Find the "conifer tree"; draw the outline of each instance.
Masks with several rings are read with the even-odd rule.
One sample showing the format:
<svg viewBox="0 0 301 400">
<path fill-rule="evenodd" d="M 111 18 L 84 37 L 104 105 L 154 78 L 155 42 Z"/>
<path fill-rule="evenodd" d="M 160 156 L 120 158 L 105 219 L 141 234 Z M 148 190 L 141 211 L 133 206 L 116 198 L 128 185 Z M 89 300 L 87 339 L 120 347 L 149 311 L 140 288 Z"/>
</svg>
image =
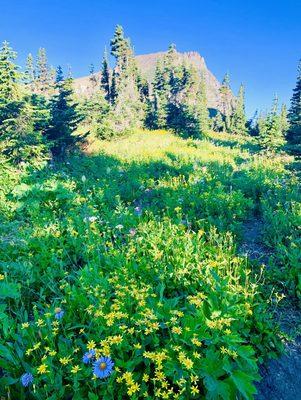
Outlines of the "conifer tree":
<svg viewBox="0 0 301 400">
<path fill-rule="evenodd" d="M 110 90 L 110 72 L 108 58 L 107 50 L 105 48 L 105 50 L 102 62 L 101 73 L 101 87 L 103 90 L 105 94 L 105 99 L 108 101 L 110 101 L 111 97 Z"/>
<path fill-rule="evenodd" d="M 56 72 L 55 83 L 57 87 L 57 83 L 58 84 L 64 80 L 64 77 L 62 67 L 59 65 L 56 70 Z"/>
<path fill-rule="evenodd" d="M 205 77 L 202 75 L 200 83 L 199 93 L 197 101 L 199 105 L 198 108 L 198 116 L 200 128 L 201 133 L 206 133 L 209 129 L 210 122 L 207 102 L 206 85 Z"/>
<path fill-rule="evenodd" d="M 34 61 L 33 57 L 31 53 L 29 53 L 26 61 L 26 65 L 24 75 L 24 82 L 26 86 L 28 86 L 31 91 L 33 91 L 35 87 L 35 74 Z"/>
<path fill-rule="evenodd" d="M 280 148 L 284 145 L 285 141 L 285 131 L 284 115 L 279 114 L 278 109 L 278 99 L 279 98 L 275 97 L 271 111 L 265 116 L 261 115 L 258 120 L 258 142 L 260 146 L 264 149 L 269 150 L 276 150 Z M 285 109 L 282 109 L 282 113 L 283 113 Z"/>
<path fill-rule="evenodd" d="M 40 48 L 38 52 L 37 63 L 37 74 L 36 78 L 37 86 L 37 90 L 39 93 L 46 94 L 49 89 L 50 85 L 50 77 L 48 64 L 47 59 L 46 51 L 44 48 Z"/>
<path fill-rule="evenodd" d="M 93 93 L 96 89 L 98 85 L 98 80 L 97 76 L 95 72 L 95 69 L 94 64 L 91 64 L 90 67 L 90 74 L 89 79 L 91 84 L 92 92 Z"/>
<path fill-rule="evenodd" d="M 18 69 L 14 61 L 16 59 L 17 55 L 9 45 L 9 44 L 6 40 L 2 45 L 0 52 L 0 106 L 9 102 L 19 99 L 20 93 L 18 84 L 18 80 L 19 76 Z"/>
<path fill-rule="evenodd" d="M 226 131 L 230 131 L 230 117 L 232 112 L 231 91 L 230 82 L 230 78 L 229 73 L 226 73 L 223 79 L 220 89 L 221 104 L 220 105 L 222 114 L 223 114 L 224 127 Z"/>
<path fill-rule="evenodd" d="M 244 90 L 244 86 L 242 84 L 239 89 L 239 92 L 237 98 L 235 107 L 233 113 L 231 117 L 231 133 L 236 134 L 241 134 L 243 135 L 247 133 L 247 122 L 245 112 Z"/>
<path fill-rule="evenodd" d="M 139 83 L 138 70 L 131 45 L 129 39 L 125 38 L 124 35 L 123 28 L 118 25 L 115 30 L 114 36 L 111 42 L 111 54 L 116 58 L 116 64 L 113 71 L 111 88 L 110 89 L 110 95 L 114 110 L 116 131 L 123 132 L 134 127 L 141 126 L 145 116 L 145 105 L 141 100 L 141 95 L 138 84 Z"/>
<path fill-rule="evenodd" d="M 58 82 L 57 87 L 58 93 L 51 99 L 50 114 L 50 125 L 45 134 L 50 143 L 52 153 L 55 158 L 61 158 L 79 142 L 83 139 L 83 137 L 74 135 L 74 132 L 83 118 L 78 112 L 77 103 L 74 102 L 73 95 L 73 82 L 71 78 L 66 79 Z"/>
<path fill-rule="evenodd" d="M 287 139 L 290 149 L 291 150 L 298 155 L 301 155 L 301 59 L 298 68 L 298 72 L 296 85 L 294 89 L 288 116 L 290 126 L 287 133 Z"/>
</svg>

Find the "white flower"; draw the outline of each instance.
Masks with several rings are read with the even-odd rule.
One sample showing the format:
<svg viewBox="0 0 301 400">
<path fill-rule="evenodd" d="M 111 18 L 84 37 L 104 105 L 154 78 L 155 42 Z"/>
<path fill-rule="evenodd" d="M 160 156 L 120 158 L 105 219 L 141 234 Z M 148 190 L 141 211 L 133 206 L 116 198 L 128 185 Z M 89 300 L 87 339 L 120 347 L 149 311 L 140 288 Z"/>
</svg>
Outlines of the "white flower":
<svg viewBox="0 0 301 400">
<path fill-rule="evenodd" d="M 84 174 L 81 178 L 82 182 L 85 183 L 86 182 L 86 178 Z"/>
<path fill-rule="evenodd" d="M 123 225 L 122 224 L 118 224 L 116 227 L 116 229 L 117 229 L 121 230 L 123 227 Z"/>
</svg>

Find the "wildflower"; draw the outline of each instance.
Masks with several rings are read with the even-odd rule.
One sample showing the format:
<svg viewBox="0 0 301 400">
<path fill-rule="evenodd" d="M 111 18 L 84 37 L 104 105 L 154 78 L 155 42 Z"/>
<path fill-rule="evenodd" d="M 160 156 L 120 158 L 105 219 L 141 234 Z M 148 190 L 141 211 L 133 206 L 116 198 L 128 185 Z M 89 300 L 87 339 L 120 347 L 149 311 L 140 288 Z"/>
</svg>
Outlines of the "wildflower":
<svg viewBox="0 0 301 400">
<path fill-rule="evenodd" d="M 46 325 L 45 324 L 43 320 L 42 319 L 38 319 L 38 322 L 37 320 L 36 324 L 38 327 L 42 327 Z"/>
<path fill-rule="evenodd" d="M 4 274 L 0 274 L 0 281 L 4 280 L 5 279 L 5 275 Z"/>
<path fill-rule="evenodd" d="M 140 385 L 138 383 L 134 383 L 128 388 L 127 393 L 130 396 L 136 392 L 139 391 L 140 387 Z"/>
<path fill-rule="evenodd" d="M 28 387 L 29 385 L 33 383 L 33 375 L 30 373 L 24 373 L 21 377 L 21 382 L 24 387 Z"/>
<path fill-rule="evenodd" d="M 74 375 L 75 374 L 81 370 L 81 369 L 78 365 L 74 365 L 76 366 L 72 367 L 71 371 Z"/>
<path fill-rule="evenodd" d="M 29 327 L 29 323 L 27 322 L 23 323 L 22 322 L 21 328 L 24 329 L 28 328 Z"/>
<path fill-rule="evenodd" d="M 118 224 L 116 227 L 116 229 L 120 230 L 123 229 L 123 225 L 122 224 Z"/>
<path fill-rule="evenodd" d="M 41 364 L 37 369 L 38 374 L 42 374 L 50 372 L 47 370 L 48 366 L 44 364 Z"/>
<path fill-rule="evenodd" d="M 129 235 L 132 237 L 134 237 L 136 235 L 137 231 L 135 228 L 131 228 L 129 231 Z"/>
<path fill-rule="evenodd" d="M 87 364 L 91 362 L 93 358 L 94 356 L 95 358 L 95 351 L 96 350 L 92 349 L 90 351 L 85 353 L 82 359 L 85 364 Z"/>
<path fill-rule="evenodd" d="M 97 377 L 102 379 L 107 377 L 111 374 L 113 370 L 114 362 L 108 357 L 102 357 L 100 358 L 94 362 L 93 367 L 93 372 Z"/>
<path fill-rule="evenodd" d="M 55 318 L 59 320 L 60 319 L 63 317 L 64 313 L 64 312 L 61 308 L 57 307 L 57 309 L 56 307 L 54 311 L 55 313 Z"/>
<path fill-rule="evenodd" d="M 199 389 L 195 386 L 191 386 L 191 392 L 194 396 L 195 395 L 199 394 Z"/>
<path fill-rule="evenodd" d="M 95 349 L 96 345 L 96 343 L 92 340 L 88 342 L 87 346 L 88 350 L 90 350 Z"/>
<path fill-rule="evenodd" d="M 86 182 L 86 178 L 84 174 L 81 178 L 82 182 L 85 183 Z"/>
<path fill-rule="evenodd" d="M 49 354 L 50 356 L 54 356 L 58 353 L 57 352 L 53 350 L 54 351 L 50 351 Z"/>
<path fill-rule="evenodd" d="M 182 328 L 178 326 L 179 327 L 173 327 L 172 329 L 172 333 L 177 334 L 181 334 L 182 332 Z"/>
<path fill-rule="evenodd" d="M 142 379 L 144 382 L 148 382 L 149 380 L 149 375 L 148 374 L 144 374 Z"/>
<path fill-rule="evenodd" d="M 67 365 L 71 360 L 70 356 L 66 357 L 64 357 L 59 359 L 60 363 L 63 365 Z"/>
</svg>

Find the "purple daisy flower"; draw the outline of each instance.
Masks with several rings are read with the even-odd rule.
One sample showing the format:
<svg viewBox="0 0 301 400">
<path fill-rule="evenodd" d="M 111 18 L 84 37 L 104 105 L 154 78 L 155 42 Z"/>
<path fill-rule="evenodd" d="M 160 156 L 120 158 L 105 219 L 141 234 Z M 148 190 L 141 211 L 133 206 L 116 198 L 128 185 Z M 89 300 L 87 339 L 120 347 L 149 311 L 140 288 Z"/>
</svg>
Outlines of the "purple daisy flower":
<svg viewBox="0 0 301 400">
<path fill-rule="evenodd" d="M 54 311 L 55 313 L 55 318 L 58 319 L 62 319 L 63 316 L 65 312 L 60 308 L 58 306 L 57 309 L 56 307 Z"/>
<path fill-rule="evenodd" d="M 82 359 L 85 364 L 86 364 L 90 363 L 95 355 L 95 350 L 93 349 L 89 351 L 84 354 Z"/>
<path fill-rule="evenodd" d="M 112 373 L 114 364 L 110 357 L 101 357 L 93 363 L 93 372 L 98 378 L 102 379 L 107 377 Z"/>
<path fill-rule="evenodd" d="M 24 387 L 28 387 L 29 385 L 33 383 L 33 375 L 30 373 L 24 373 L 21 377 L 21 382 Z"/>
</svg>

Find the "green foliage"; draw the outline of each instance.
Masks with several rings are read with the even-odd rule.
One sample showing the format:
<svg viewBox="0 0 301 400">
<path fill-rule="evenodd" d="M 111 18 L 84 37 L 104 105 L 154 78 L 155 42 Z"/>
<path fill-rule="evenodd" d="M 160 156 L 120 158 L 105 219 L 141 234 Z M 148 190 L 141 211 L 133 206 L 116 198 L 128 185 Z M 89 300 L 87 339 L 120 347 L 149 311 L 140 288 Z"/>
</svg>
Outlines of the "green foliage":
<svg viewBox="0 0 301 400">
<path fill-rule="evenodd" d="M 90 156 L 73 155 L 67 164 L 56 164 L 56 170 L 24 171 L 22 175 L 8 165 L 0 169 L 0 207 L 5 218 L 0 226 L 1 242 L 0 269 L 1 362 L 0 395 L 14 398 L 51 399 L 82 398 L 131 399 L 157 399 L 166 398 L 192 399 L 201 396 L 208 399 L 254 398 L 254 382 L 259 379 L 257 364 L 267 356 L 275 356 L 280 347 L 277 330 L 268 311 L 270 294 L 247 259 L 236 254 L 236 244 L 241 225 L 255 210 L 262 209 L 268 224 L 277 206 L 276 197 L 285 192 L 282 180 L 288 179 L 291 190 L 295 185 L 288 171 L 284 173 L 284 160 L 251 154 L 240 147 L 217 146 L 208 140 L 184 140 L 164 132 L 145 132 L 112 142 L 102 141 Z M 106 379 L 93 378 L 92 365 L 83 363 L 82 355 L 93 347 L 98 356 L 109 354 L 115 364 L 112 374 Z M 35 387 L 22 388 L 20 377 L 25 371 L 33 374 Z M 58 307 L 64 312 L 61 319 L 56 318 Z M 249 145 L 246 139 L 242 139 L 241 146 Z M 293 198 L 282 198 L 289 203 Z M 263 202 L 258 206 L 257 201 L 262 198 Z"/>
<path fill-rule="evenodd" d="M 54 156 L 59 158 L 64 157 L 69 150 L 75 147 L 75 145 L 83 139 L 83 137 L 74 135 L 74 133 L 80 123 L 83 119 L 83 116 L 79 114 L 77 107 L 77 103 L 74 102 L 72 83 L 72 79 L 68 78 L 63 81 L 58 83 L 57 86 L 58 93 L 51 100 L 49 126 L 45 132 L 45 136 L 50 143 L 52 153 Z"/>
<path fill-rule="evenodd" d="M 244 90 L 243 84 L 242 86 L 241 84 L 239 91 L 236 102 L 234 110 L 231 117 L 231 133 L 236 134 L 246 134 L 248 133 L 247 128 L 247 122 L 245 112 Z"/>
<path fill-rule="evenodd" d="M 282 107 L 280 115 L 278 109 L 278 99 L 275 97 L 273 106 L 271 111 L 265 116 L 260 116 L 258 120 L 258 142 L 260 146 L 264 149 L 271 150 L 276 150 L 280 148 L 284 145 L 285 141 L 285 132 L 287 128 L 286 109 Z"/>
<path fill-rule="evenodd" d="M 192 65 L 181 60 L 174 46 L 171 46 L 163 59 L 159 59 L 156 68 L 153 86 L 153 105 L 150 109 L 151 116 L 148 120 L 149 125 L 158 128 L 170 128 L 174 130 L 187 135 L 196 137 L 203 133 L 207 132 L 209 128 L 209 116 L 207 107 L 206 92 L 206 87 L 204 77 L 200 77 L 198 71 Z"/>
<path fill-rule="evenodd" d="M 296 154 L 301 155 L 301 60 L 298 69 L 298 73 L 296 85 L 293 91 L 293 95 L 291 101 L 291 106 L 289 112 L 289 121 L 290 125 L 289 129 L 287 133 L 287 139 L 291 150 Z"/>
</svg>

